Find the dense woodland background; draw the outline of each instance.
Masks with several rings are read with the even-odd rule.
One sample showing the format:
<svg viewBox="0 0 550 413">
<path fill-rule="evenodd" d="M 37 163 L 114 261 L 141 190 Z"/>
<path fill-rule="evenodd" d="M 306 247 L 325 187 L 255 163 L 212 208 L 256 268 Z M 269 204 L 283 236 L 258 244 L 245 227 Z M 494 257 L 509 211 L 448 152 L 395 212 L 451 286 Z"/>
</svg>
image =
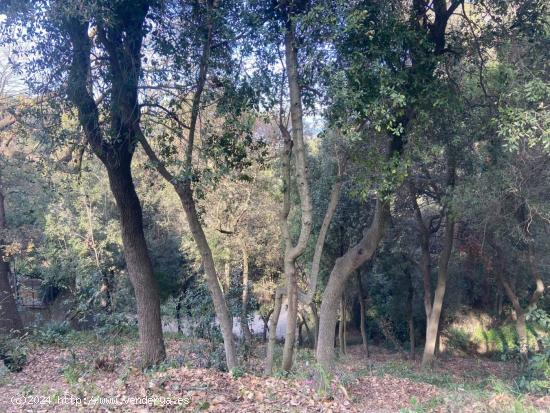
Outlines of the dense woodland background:
<svg viewBox="0 0 550 413">
<path fill-rule="evenodd" d="M 132 361 L 148 368 L 166 359 L 164 335 L 205 340 L 207 365 L 231 372 L 246 370 L 248 356 L 259 351 L 262 375 L 292 372 L 300 348 L 312 348 L 313 362 L 323 375 L 337 372 L 349 346 L 357 345 L 365 359 L 373 343 L 431 368 L 438 357 L 451 354 L 511 361 L 518 388 L 541 394 L 550 390 L 550 303 L 543 291 L 549 282 L 550 176 L 550 13 L 548 2 L 540 0 L 404 0 L 282 0 L 278 1 L 190 0 L 39 1 L 1 0 L 0 5 L 0 223 L 3 260 L 0 264 L 0 355 L 9 369 L 19 371 L 25 365 L 27 342 L 49 342 L 74 330 L 95 332 L 100 337 L 126 335 L 140 342 L 140 354 Z"/>
</svg>

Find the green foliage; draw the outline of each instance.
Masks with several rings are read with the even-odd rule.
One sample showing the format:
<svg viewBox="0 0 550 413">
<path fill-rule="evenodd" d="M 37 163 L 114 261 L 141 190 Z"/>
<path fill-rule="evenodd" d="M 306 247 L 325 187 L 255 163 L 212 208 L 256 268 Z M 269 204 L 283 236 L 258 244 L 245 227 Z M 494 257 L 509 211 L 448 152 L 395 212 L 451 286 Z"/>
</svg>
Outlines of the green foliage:
<svg viewBox="0 0 550 413">
<path fill-rule="evenodd" d="M 534 354 L 530 355 L 527 365 L 522 373 L 516 381 L 518 388 L 524 391 L 535 393 L 550 394 L 550 317 L 548 312 L 538 308 L 531 311 L 528 316 L 528 319 L 542 329 L 545 335 L 539 340 L 541 351 Z"/>
<path fill-rule="evenodd" d="M 236 368 L 231 369 L 230 373 L 232 378 L 237 379 L 244 376 L 245 375 L 245 371 L 241 368 L 240 367 L 236 367 Z"/>
<path fill-rule="evenodd" d="M 58 345 L 62 346 L 67 344 L 67 336 L 71 331 L 71 327 L 67 322 L 63 321 L 64 322 L 51 322 L 42 328 L 37 329 L 34 333 L 32 339 L 40 344 L 51 345 Z"/>
<path fill-rule="evenodd" d="M 6 335 L 0 336 L 0 360 L 2 360 L 10 372 L 19 372 L 23 369 L 27 362 L 28 347 L 23 339 Z"/>
</svg>

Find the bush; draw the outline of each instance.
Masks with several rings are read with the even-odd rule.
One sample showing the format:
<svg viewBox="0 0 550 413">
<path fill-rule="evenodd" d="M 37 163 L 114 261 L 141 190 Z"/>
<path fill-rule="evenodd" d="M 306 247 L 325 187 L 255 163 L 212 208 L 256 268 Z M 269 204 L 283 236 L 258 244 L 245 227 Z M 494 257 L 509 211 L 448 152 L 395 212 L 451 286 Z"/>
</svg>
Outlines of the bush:
<svg viewBox="0 0 550 413">
<path fill-rule="evenodd" d="M 66 340 L 66 336 L 71 330 L 70 326 L 67 322 L 63 321 L 61 322 L 52 322 L 47 325 L 46 328 L 36 330 L 34 334 L 34 338 L 37 342 L 41 344 L 52 345 L 61 345 L 65 344 Z"/>
<path fill-rule="evenodd" d="M 515 381 L 520 390 L 536 393 L 550 394 L 550 336 L 547 335 L 540 338 L 540 342 L 542 351 L 534 354 L 529 358 L 528 363 L 521 376 Z M 544 311 L 540 309 L 535 309 L 528 314 L 528 320 L 535 324 L 547 334 L 550 333 L 550 316 Z"/>
<path fill-rule="evenodd" d="M 20 372 L 26 364 L 27 360 L 27 349 L 22 340 L 8 336 L 0 338 L 0 358 L 4 363 L 7 369 L 12 372 Z"/>
</svg>

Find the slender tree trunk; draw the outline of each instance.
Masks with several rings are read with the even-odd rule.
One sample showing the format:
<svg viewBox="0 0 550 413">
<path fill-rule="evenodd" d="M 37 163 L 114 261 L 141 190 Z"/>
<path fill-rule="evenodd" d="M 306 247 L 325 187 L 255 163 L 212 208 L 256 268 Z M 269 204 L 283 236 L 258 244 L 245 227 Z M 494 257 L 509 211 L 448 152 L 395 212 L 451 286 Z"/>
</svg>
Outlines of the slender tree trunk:
<svg viewBox="0 0 550 413">
<path fill-rule="evenodd" d="M 415 345 L 415 336 L 414 319 L 413 308 L 414 290 L 411 273 L 408 270 L 408 279 L 409 285 L 407 297 L 408 326 L 409 333 L 410 349 L 410 359 L 413 360 L 415 359 L 416 350 Z"/>
<path fill-rule="evenodd" d="M 438 266 L 438 275 L 437 286 L 435 291 L 432 309 L 429 317 L 427 321 L 427 328 L 426 341 L 422 361 L 422 367 L 428 367 L 433 364 L 440 319 L 446 287 L 446 282 L 448 266 L 453 246 L 454 232 L 454 220 L 447 214 L 443 249 L 440 255 Z"/>
<path fill-rule="evenodd" d="M 223 338 L 227 367 L 229 371 L 237 366 L 237 359 L 233 334 L 233 323 L 216 270 L 213 257 L 197 213 L 192 191 L 189 180 L 176 187 L 176 191 L 179 196 L 186 215 L 189 226 L 195 242 L 200 253 L 206 277 L 207 283 L 221 330 Z"/>
<path fill-rule="evenodd" d="M 371 227 L 365 232 L 362 239 L 344 255 L 337 259 L 329 277 L 329 280 L 324 292 L 321 305 L 320 314 L 319 331 L 316 355 L 317 361 L 326 369 L 331 369 L 334 358 L 334 349 L 335 331 L 338 305 L 346 283 L 353 271 L 357 270 L 361 265 L 372 257 L 384 233 L 386 224 L 390 216 L 389 203 L 378 200 L 376 204 L 376 209 Z"/>
<path fill-rule="evenodd" d="M 249 260 L 248 251 L 243 241 L 242 250 L 243 267 L 242 284 L 242 292 L 241 315 L 240 319 L 241 323 L 241 327 L 245 340 L 250 343 L 252 340 L 252 334 L 249 327 L 248 322 L 248 312 L 249 290 Z"/>
<path fill-rule="evenodd" d="M 263 327 L 262 336 L 262 341 L 265 343 L 267 343 L 267 336 L 269 328 L 269 322 L 271 315 L 273 311 L 270 311 L 266 317 L 265 317 L 261 315 L 260 316 L 264 325 Z"/>
<path fill-rule="evenodd" d="M 361 297 L 359 297 L 360 309 L 361 314 L 360 315 L 360 329 L 362 340 L 362 346 L 365 354 L 368 359 L 369 356 L 369 352 L 368 339 L 366 329 L 366 307 L 365 302 L 366 300 Z"/>
<path fill-rule="evenodd" d="M 368 359 L 369 353 L 368 339 L 366 329 L 366 302 L 367 300 L 365 296 L 364 289 L 362 283 L 361 277 L 361 273 L 359 270 L 357 273 L 358 292 L 358 296 L 360 307 L 360 329 L 362 340 L 362 346 L 365 354 Z"/>
<path fill-rule="evenodd" d="M 181 318 L 181 314 L 182 300 L 183 296 L 184 295 L 180 294 L 176 305 L 176 314 L 177 328 L 177 332 L 180 334 L 182 334 Z"/>
<path fill-rule="evenodd" d="M 289 372 L 292 366 L 295 342 L 296 338 L 297 319 L 298 309 L 298 291 L 297 280 L 295 272 L 295 262 L 285 262 L 285 273 L 287 281 L 287 298 L 288 302 L 287 323 L 283 350 L 282 369 Z"/>
<path fill-rule="evenodd" d="M 276 343 L 276 334 L 277 326 L 282 306 L 282 301 L 283 293 L 276 288 L 275 296 L 274 309 L 269 319 L 268 342 L 266 354 L 266 362 L 264 370 L 264 375 L 268 376 L 272 374 L 273 366 L 273 359 L 274 351 Z"/>
<path fill-rule="evenodd" d="M 412 183 L 409 183 L 409 187 L 413 208 L 414 208 L 418 231 L 421 251 L 421 256 L 419 264 L 422 276 L 424 295 L 424 307 L 426 319 L 426 330 L 425 337 L 428 337 L 429 322 L 432 310 L 432 296 L 431 273 L 430 237 L 430 231 L 424 221 L 421 210 L 417 201 L 417 192 Z"/>
<path fill-rule="evenodd" d="M 304 312 L 301 317 L 303 326 L 305 327 L 307 336 L 308 338 L 308 345 L 311 346 L 313 345 L 313 332 L 311 331 L 307 321 L 307 314 L 308 313 Z"/>
<path fill-rule="evenodd" d="M 288 15 L 287 28 L 285 35 L 285 55 L 290 101 L 290 110 L 292 129 L 292 141 L 294 158 L 296 182 L 300 199 L 301 221 L 299 238 L 293 247 L 288 221 L 289 203 L 289 198 L 285 197 L 286 204 L 283 208 L 283 233 L 285 241 L 285 251 L 284 268 L 287 289 L 288 311 L 287 327 L 283 352 L 282 369 L 289 372 L 292 366 L 296 334 L 296 328 L 298 305 L 298 293 L 295 262 L 298 257 L 302 255 L 305 250 L 310 236 L 312 225 L 312 205 L 307 174 L 307 164 L 303 132 L 303 116 L 300 85 L 298 71 L 297 47 L 295 39 L 295 25 Z M 290 180 L 288 175 L 289 170 L 284 172 L 286 176 L 286 191 L 288 196 Z M 286 163 L 285 168 L 290 167 Z"/>
<path fill-rule="evenodd" d="M 224 274 L 222 288 L 226 293 L 229 291 L 231 284 L 231 265 L 229 261 L 224 262 Z"/>
<path fill-rule="evenodd" d="M 297 346 L 298 348 L 303 346 L 303 341 L 302 330 L 304 323 L 303 319 L 300 316 L 299 318 L 298 324 L 297 343 L 298 341 Z"/>
<path fill-rule="evenodd" d="M 341 298 L 340 303 L 340 314 L 339 331 L 338 336 L 339 334 L 339 346 L 340 352 L 342 355 L 346 354 L 345 335 L 345 326 L 346 322 L 344 298 Z"/>
<path fill-rule="evenodd" d="M 317 308 L 315 303 L 311 301 L 310 306 L 310 310 L 311 308 L 314 323 L 313 332 L 314 336 L 313 337 L 313 349 L 316 350 L 317 348 L 318 337 L 319 327 L 319 318 Z"/>
<path fill-rule="evenodd" d="M 526 322 L 526 315 L 524 311 L 520 310 L 519 313 L 516 309 L 516 328 L 518 336 L 520 355 L 521 362 L 525 365 L 528 360 L 528 354 L 529 350 L 527 333 Z"/>
<path fill-rule="evenodd" d="M 130 162 L 123 163 L 117 168 L 108 168 L 109 182 L 119 210 L 123 244 L 126 263 L 129 275 L 135 294 L 137 307 L 139 332 L 142 349 L 143 365 L 148 366 L 156 364 L 165 358 L 165 353 L 160 312 L 160 301 L 158 289 L 143 230 L 142 213 L 141 205 L 135 190 L 131 174 Z"/>
<path fill-rule="evenodd" d="M 20 332 L 23 328 L 23 324 L 20 316 L 9 280 L 10 270 L 9 262 L 4 255 L 4 234 L 2 234 L 7 228 L 5 208 L 5 202 L 1 179 L 0 181 L 0 334 L 7 334 L 12 332 Z"/>
<path fill-rule="evenodd" d="M 520 355 L 521 362 L 524 364 L 528 362 L 528 351 L 529 351 L 527 338 L 526 319 L 526 313 L 520 304 L 519 299 L 507 278 L 504 274 L 504 269 L 497 271 L 497 276 L 504 288 L 506 294 L 512 303 L 516 316 L 516 329 L 518 336 Z"/>
</svg>

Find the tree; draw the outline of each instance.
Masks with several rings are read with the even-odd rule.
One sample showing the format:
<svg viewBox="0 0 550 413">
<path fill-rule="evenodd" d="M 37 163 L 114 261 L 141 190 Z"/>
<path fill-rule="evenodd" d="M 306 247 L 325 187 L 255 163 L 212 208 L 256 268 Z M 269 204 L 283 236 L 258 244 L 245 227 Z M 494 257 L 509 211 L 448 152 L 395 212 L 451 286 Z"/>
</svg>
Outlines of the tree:
<svg viewBox="0 0 550 413">
<path fill-rule="evenodd" d="M 30 71 L 35 64 L 63 77 L 56 79 L 60 88 L 66 81 L 66 94 L 71 104 L 77 109 L 79 121 L 87 141 L 95 155 L 102 161 L 108 173 L 110 186 L 118 207 L 126 262 L 136 298 L 143 365 L 148 366 L 164 360 L 165 353 L 160 315 L 160 302 L 158 290 L 143 230 L 143 222 L 141 205 L 133 183 L 131 165 L 137 142 L 141 134 L 138 106 L 138 86 L 141 73 L 141 46 L 147 31 L 145 21 L 150 5 L 147 1 L 132 2 L 122 0 L 108 10 L 96 4 L 87 7 L 74 3 L 61 5 L 57 2 L 34 3 L 30 9 L 20 9 L 11 3 L 4 7 L 9 22 L 3 35 L 9 34 L 17 25 L 26 26 L 31 35 L 36 36 L 45 34 L 45 38 L 34 38 L 35 43 L 33 49 L 43 58 L 36 61 L 31 60 L 27 67 Z M 99 61 L 94 58 L 96 52 L 105 57 Z M 104 93 L 105 97 L 97 99 L 94 93 Z M 27 19 L 32 13 L 37 20 Z M 56 41 L 49 43 L 56 36 Z"/>
</svg>

